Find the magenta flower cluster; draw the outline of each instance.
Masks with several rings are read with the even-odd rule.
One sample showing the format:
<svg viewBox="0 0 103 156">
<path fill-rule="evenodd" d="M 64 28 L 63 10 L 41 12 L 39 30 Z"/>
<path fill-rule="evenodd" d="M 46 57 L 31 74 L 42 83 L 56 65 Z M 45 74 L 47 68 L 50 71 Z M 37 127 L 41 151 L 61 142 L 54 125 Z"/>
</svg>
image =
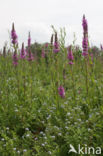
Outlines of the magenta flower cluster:
<svg viewBox="0 0 103 156">
<path fill-rule="evenodd" d="M 13 57 L 13 65 L 16 66 L 18 65 L 18 59 L 17 54 L 18 53 L 14 52 Z"/>
<path fill-rule="evenodd" d="M 45 52 L 44 47 L 42 50 L 41 57 L 44 58 L 45 58 Z"/>
<path fill-rule="evenodd" d="M 63 99 L 65 96 L 65 91 L 63 87 L 64 86 L 60 86 L 58 89 L 59 94 Z"/>
<path fill-rule="evenodd" d="M 22 43 L 22 47 L 21 51 L 20 56 L 21 59 L 25 59 L 26 55 L 26 52 L 24 48 L 24 43 Z"/>
<path fill-rule="evenodd" d="M 28 40 L 28 46 L 30 49 L 31 43 L 31 38 L 30 33 L 29 31 Z"/>
<path fill-rule="evenodd" d="M 101 51 L 103 51 L 103 45 L 101 43 L 100 46 Z"/>
<path fill-rule="evenodd" d="M 82 23 L 83 29 L 83 39 L 82 43 L 83 51 L 82 55 L 85 56 L 89 55 L 88 54 L 88 26 L 86 18 L 85 20 L 85 16 L 84 14 Z"/>
<path fill-rule="evenodd" d="M 54 53 L 58 53 L 60 50 L 58 40 L 57 33 L 55 33 L 55 39 L 54 46 L 54 50 L 53 48 Z"/>
<path fill-rule="evenodd" d="M 32 54 L 30 49 L 31 43 L 31 36 L 29 31 L 28 42 L 28 61 L 32 61 L 34 58 Z"/>
<path fill-rule="evenodd" d="M 74 55 L 73 57 L 72 49 L 71 45 L 68 49 L 68 53 L 67 57 L 69 61 L 69 64 L 72 65 L 73 65 Z"/>
<path fill-rule="evenodd" d="M 14 45 L 18 43 L 17 38 L 18 38 L 14 27 L 14 23 L 13 22 L 11 34 L 12 44 L 14 44 Z"/>
</svg>

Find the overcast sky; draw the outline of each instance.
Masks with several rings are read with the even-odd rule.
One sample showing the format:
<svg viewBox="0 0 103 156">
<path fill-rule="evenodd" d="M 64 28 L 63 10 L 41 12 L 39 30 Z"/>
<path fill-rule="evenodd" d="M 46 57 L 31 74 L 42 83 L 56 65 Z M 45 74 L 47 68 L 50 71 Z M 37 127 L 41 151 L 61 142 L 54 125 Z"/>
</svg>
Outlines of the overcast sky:
<svg viewBox="0 0 103 156">
<path fill-rule="evenodd" d="M 0 47 L 1 49 L 5 41 L 9 41 L 9 35 L 8 30 L 11 31 L 12 22 L 16 23 L 15 24 L 15 28 L 18 35 L 19 42 L 25 42 L 26 45 L 27 43 L 28 31 L 31 31 L 32 41 L 32 43 L 36 41 L 38 42 L 42 42 L 49 41 L 52 33 L 51 25 L 54 25 L 58 32 L 60 27 L 65 27 L 67 32 L 66 43 L 70 44 L 73 40 L 73 34 L 75 31 L 77 39 L 76 43 L 80 45 L 81 45 L 82 37 L 82 17 L 84 13 L 88 21 L 89 29 L 90 42 L 93 46 L 95 44 L 99 46 L 101 42 L 103 45 L 103 0 L 0 0 Z"/>
</svg>

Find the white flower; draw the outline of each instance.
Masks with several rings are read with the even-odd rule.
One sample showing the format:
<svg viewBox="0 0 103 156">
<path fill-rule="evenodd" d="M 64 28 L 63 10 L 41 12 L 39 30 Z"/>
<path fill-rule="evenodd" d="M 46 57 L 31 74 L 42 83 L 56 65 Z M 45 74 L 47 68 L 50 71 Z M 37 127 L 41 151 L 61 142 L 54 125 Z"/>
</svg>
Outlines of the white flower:
<svg viewBox="0 0 103 156">
<path fill-rule="evenodd" d="M 55 136 L 51 136 L 51 138 L 55 139 Z"/>
<path fill-rule="evenodd" d="M 63 135 L 61 134 L 63 133 L 58 133 L 59 136 Z"/>
<path fill-rule="evenodd" d="M 24 149 L 23 152 L 26 152 L 28 150 Z"/>
<path fill-rule="evenodd" d="M 44 139 L 48 139 L 47 138 L 45 135 Z"/>
<path fill-rule="evenodd" d="M 42 144 L 40 145 L 45 146 L 45 144 Z"/>
<path fill-rule="evenodd" d="M 14 151 L 16 151 L 16 148 L 13 148 Z"/>
<path fill-rule="evenodd" d="M 47 151 L 49 152 L 47 153 L 51 155 L 51 151 Z"/>
<path fill-rule="evenodd" d="M 22 136 L 22 139 L 24 139 L 24 136 Z"/>
<path fill-rule="evenodd" d="M 36 136 L 35 140 L 39 139 L 37 138 Z"/>
<path fill-rule="evenodd" d="M 15 109 L 15 112 L 18 112 L 18 109 Z"/>
<path fill-rule="evenodd" d="M 20 151 L 18 149 L 17 153 L 20 154 Z"/>
<path fill-rule="evenodd" d="M 89 131 L 92 129 L 88 128 L 88 132 Z"/>
<path fill-rule="evenodd" d="M 69 129 L 67 128 L 69 127 L 65 126 L 66 129 Z"/>
<path fill-rule="evenodd" d="M 9 127 L 8 127 L 5 129 L 9 130 Z"/>
<path fill-rule="evenodd" d="M 44 134 L 43 133 L 41 130 L 40 134 Z"/>
<path fill-rule="evenodd" d="M 29 128 L 25 128 L 26 131 L 29 131 Z"/>
<path fill-rule="evenodd" d="M 26 137 L 29 137 L 30 135 L 31 134 L 27 134 Z"/>
<path fill-rule="evenodd" d="M 3 138 L 0 140 L 4 141 L 4 138 Z"/>
<path fill-rule="evenodd" d="M 71 113 L 69 112 L 68 111 L 67 116 L 70 116 Z"/>
</svg>

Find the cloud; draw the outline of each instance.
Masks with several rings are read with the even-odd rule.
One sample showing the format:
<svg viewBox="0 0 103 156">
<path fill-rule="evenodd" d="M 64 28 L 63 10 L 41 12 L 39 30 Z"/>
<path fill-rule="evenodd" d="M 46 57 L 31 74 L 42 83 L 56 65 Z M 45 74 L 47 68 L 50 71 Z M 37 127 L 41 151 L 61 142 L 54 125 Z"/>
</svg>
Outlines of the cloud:
<svg viewBox="0 0 103 156">
<path fill-rule="evenodd" d="M 12 22 L 16 22 L 15 23 L 16 30 L 19 38 L 20 45 L 22 41 L 23 42 L 27 43 L 28 31 L 31 31 L 32 41 L 33 43 L 36 39 L 36 41 L 41 42 L 49 41 L 51 36 L 52 30 L 50 26 L 54 24 L 55 28 L 59 30 L 60 27 L 66 27 L 67 37 L 66 43 L 71 43 L 73 40 L 73 34 L 75 31 L 77 38 L 77 44 L 81 45 L 82 37 L 82 17 L 85 12 L 86 16 L 86 17 L 88 21 L 89 27 L 90 42 L 94 42 L 92 43 L 98 45 L 103 42 L 102 35 L 103 37 L 103 29 L 102 31 L 103 26 L 102 17 L 103 11 L 102 7 L 103 5 L 103 1 L 101 0 L 90 0 L 77 0 L 79 1 L 73 0 L 70 1 L 66 0 L 44 0 L 46 1 L 36 0 L 21 0 L 12 0 L 8 1 L 4 0 L 0 0 L 0 21 L 1 19 L 0 28 L 0 47 L 1 49 L 5 40 L 8 40 L 8 29 L 11 30 L 11 28 Z"/>
</svg>

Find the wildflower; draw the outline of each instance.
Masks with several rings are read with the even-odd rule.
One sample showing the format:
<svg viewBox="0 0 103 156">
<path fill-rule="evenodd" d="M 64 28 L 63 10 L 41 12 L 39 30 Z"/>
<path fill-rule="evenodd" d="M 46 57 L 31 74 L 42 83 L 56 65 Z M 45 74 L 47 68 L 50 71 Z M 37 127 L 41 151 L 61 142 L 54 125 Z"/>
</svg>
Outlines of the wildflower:
<svg viewBox="0 0 103 156">
<path fill-rule="evenodd" d="M 42 131 L 39 133 L 43 135 L 43 131 Z"/>
<path fill-rule="evenodd" d="M 28 42 L 28 61 L 32 61 L 34 58 L 32 54 L 30 48 L 31 44 L 31 40 L 30 33 L 29 31 Z"/>
<path fill-rule="evenodd" d="M 26 148 L 25 150 L 24 148 L 23 152 L 27 152 Z"/>
<path fill-rule="evenodd" d="M 72 114 L 69 112 L 68 111 L 67 116 L 70 116 Z"/>
<path fill-rule="evenodd" d="M 30 135 L 31 134 L 27 134 L 26 137 L 29 137 Z"/>
<path fill-rule="evenodd" d="M 47 151 L 49 152 L 47 153 L 51 155 L 52 154 L 51 151 Z"/>
<path fill-rule="evenodd" d="M 55 136 L 51 136 L 52 139 L 55 139 Z"/>
<path fill-rule="evenodd" d="M 13 148 L 14 151 L 16 151 L 16 148 Z"/>
<path fill-rule="evenodd" d="M 101 51 L 103 51 L 103 45 L 101 43 L 100 46 Z"/>
<path fill-rule="evenodd" d="M 55 37 L 54 50 L 53 49 L 54 53 L 58 53 L 60 51 L 59 46 L 57 35 L 57 33 L 55 33 Z"/>
<path fill-rule="evenodd" d="M 18 149 L 17 153 L 20 154 L 20 151 Z"/>
<path fill-rule="evenodd" d="M 45 48 L 48 48 L 48 43 L 46 43 L 45 46 Z"/>
<path fill-rule="evenodd" d="M 53 46 L 53 35 L 52 33 L 51 40 L 51 46 Z"/>
<path fill-rule="evenodd" d="M 65 96 L 65 91 L 63 87 L 64 86 L 60 86 L 58 89 L 59 94 L 63 99 Z"/>
<path fill-rule="evenodd" d="M 3 56 L 6 57 L 6 47 L 4 45 L 3 52 Z"/>
<path fill-rule="evenodd" d="M 29 128 L 25 128 L 26 131 L 29 131 Z"/>
<path fill-rule="evenodd" d="M 25 59 L 26 55 L 24 47 L 24 43 L 22 43 L 22 47 L 21 51 L 20 56 L 21 59 Z"/>
<path fill-rule="evenodd" d="M 5 129 L 9 130 L 9 127 L 8 127 Z"/>
<path fill-rule="evenodd" d="M 31 44 L 31 36 L 29 31 L 28 38 L 28 48 L 30 48 Z"/>
<path fill-rule="evenodd" d="M 85 20 L 85 15 L 83 15 L 83 19 L 82 23 L 83 29 L 83 42 L 82 43 L 83 51 L 82 55 L 85 56 L 89 55 L 88 54 L 88 26 L 86 18 Z"/>
<path fill-rule="evenodd" d="M 83 54 L 83 56 L 87 56 L 88 54 L 88 39 L 89 38 L 85 37 L 84 36 L 82 44 L 83 50 L 82 56 Z"/>
<path fill-rule="evenodd" d="M 41 53 L 42 58 L 45 58 L 45 51 L 46 50 L 42 49 L 42 55 Z"/>
<path fill-rule="evenodd" d="M 35 140 L 39 140 L 38 139 L 36 136 Z"/>
<path fill-rule="evenodd" d="M 17 66 L 18 64 L 18 59 L 16 51 L 15 51 L 13 55 L 13 62 L 14 66 Z"/>
<path fill-rule="evenodd" d="M 34 58 L 30 50 L 28 56 L 28 61 L 32 61 Z"/>
<path fill-rule="evenodd" d="M 93 53 L 91 53 L 90 55 L 91 57 L 92 62 L 93 60 Z"/>
<path fill-rule="evenodd" d="M 11 34 L 12 44 L 14 44 L 14 45 L 18 43 L 17 38 L 18 38 L 14 27 L 14 22 L 12 25 L 12 29 Z"/>
<path fill-rule="evenodd" d="M 68 56 L 67 57 L 69 61 L 69 64 L 72 65 L 73 63 L 74 58 L 73 55 L 71 45 L 68 49 Z"/>
<path fill-rule="evenodd" d="M 83 29 L 85 34 L 88 34 L 88 26 L 86 18 L 85 20 L 85 15 L 83 15 L 83 19 L 82 23 Z"/>
<path fill-rule="evenodd" d="M 58 133 L 59 136 L 62 136 L 62 133 Z"/>
</svg>

